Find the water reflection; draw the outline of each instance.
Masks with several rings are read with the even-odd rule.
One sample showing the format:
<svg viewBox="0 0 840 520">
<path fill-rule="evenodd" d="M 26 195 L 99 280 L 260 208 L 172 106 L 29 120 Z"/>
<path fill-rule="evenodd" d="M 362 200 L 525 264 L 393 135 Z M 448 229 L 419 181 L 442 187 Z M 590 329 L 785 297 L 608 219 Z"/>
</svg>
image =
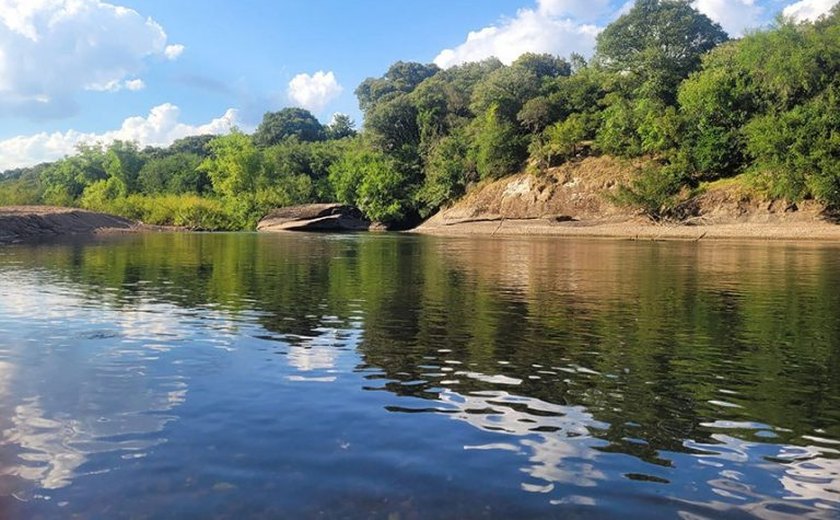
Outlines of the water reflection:
<svg viewBox="0 0 840 520">
<path fill-rule="evenodd" d="M 99 307 L 71 292 L 45 287 L 37 274 L 14 272 L 0 279 L 0 325 L 3 331 L 2 352 L 5 359 L 0 370 L 0 399 L 4 419 L 0 442 L 3 464 L 0 473 L 0 491 L 21 501 L 49 497 L 49 491 L 69 486 L 80 473 L 105 473 L 112 469 L 107 465 L 82 469 L 93 455 L 114 452 L 124 461 L 144 457 L 149 449 L 167 439 L 158 435 L 177 416 L 172 412 L 187 399 L 188 377 L 161 367 L 167 353 L 189 337 L 190 333 L 178 320 L 178 309 L 170 305 L 145 303 L 117 312 L 107 307 Z"/>
<path fill-rule="evenodd" d="M 558 512 L 619 518 L 632 514 L 685 517 L 834 518 L 840 510 L 840 261 L 833 246 L 756 243 L 652 243 L 529 239 L 452 240 L 383 236 L 154 235 L 71 245 L 8 248 L 0 256 L 0 404 L 3 408 L 0 495 L 27 498 L 51 495 L 96 516 L 96 475 L 115 471 L 149 481 L 130 514 L 153 514 L 164 505 L 184 504 L 189 515 L 211 515 L 223 503 L 230 514 L 281 512 L 329 516 L 360 516 L 367 511 L 433 518 L 495 507 L 487 516 L 557 516 Z"/>
</svg>

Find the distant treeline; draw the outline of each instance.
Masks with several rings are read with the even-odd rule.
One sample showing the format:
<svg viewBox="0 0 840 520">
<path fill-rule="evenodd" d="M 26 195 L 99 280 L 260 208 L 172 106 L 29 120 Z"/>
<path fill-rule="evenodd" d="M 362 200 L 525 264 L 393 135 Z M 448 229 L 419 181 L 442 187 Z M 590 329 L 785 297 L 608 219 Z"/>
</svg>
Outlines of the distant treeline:
<svg viewBox="0 0 840 520">
<path fill-rule="evenodd" d="M 442 70 L 432 64 L 397 62 L 380 78 L 367 78 L 355 91 L 364 115 L 364 129 L 357 133 L 351 120 L 341 115 L 325 127 L 308 111 L 294 107 L 268 113 L 253 134 L 187 137 L 166 148 L 144 148 L 128 142 L 80 146 L 76 155 L 52 163 L 6 172 L 0 186 L 0 204 L 40 203 L 79 206 L 118 214 L 152 223 L 183 225 L 204 229 L 248 229 L 272 207 L 315 201 L 338 201 L 357 205 L 372 219 L 387 222 L 411 222 L 428 215 L 464 194 L 470 183 L 529 170 L 537 173 L 589 153 L 645 159 L 634 180 L 619 190 L 620 201 L 643 209 L 654 218 L 664 217 L 678 200 L 716 179 L 735 177 L 758 193 L 792 202 L 811 197 L 833 208 L 840 206 L 840 6 L 814 23 L 778 18 L 772 27 L 732 41 L 720 27 L 683 0 L 638 0 L 633 8 L 599 34 L 594 58 L 525 54 L 507 67 L 495 58 Z"/>
</svg>

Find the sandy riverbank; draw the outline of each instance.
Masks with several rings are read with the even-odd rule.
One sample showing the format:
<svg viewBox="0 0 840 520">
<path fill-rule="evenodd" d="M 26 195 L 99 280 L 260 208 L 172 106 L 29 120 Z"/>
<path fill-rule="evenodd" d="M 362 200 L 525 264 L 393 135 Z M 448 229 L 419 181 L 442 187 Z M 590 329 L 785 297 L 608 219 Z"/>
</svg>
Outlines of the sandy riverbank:
<svg viewBox="0 0 840 520">
<path fill-rule="evenodd" d="M 428 222 L 413 231 L 424 234 L 461 236 L 468 235 L 499 236 L 522 235 L 546 235 L 572 237 L 591 237 L 648 240 L 699 240 L 732 239 L 798 240 L 840 241 L 840 225 L 823 222 L 758 222 L 695 225 L 677 224 L 657 224 L 642 219 L 626 221 L 557 222 L 541 219 L 505 219 L 494 220 L 455 222 Z"/>
</svg>

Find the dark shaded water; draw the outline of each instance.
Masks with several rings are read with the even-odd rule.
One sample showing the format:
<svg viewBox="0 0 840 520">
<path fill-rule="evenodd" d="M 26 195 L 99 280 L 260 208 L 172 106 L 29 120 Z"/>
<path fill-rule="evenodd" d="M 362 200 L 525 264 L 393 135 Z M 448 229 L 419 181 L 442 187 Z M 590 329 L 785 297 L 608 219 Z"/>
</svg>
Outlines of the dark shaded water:
<svg viewBox="0 0 840 520">
<path fill-rule="evenodd" d="M 463 518 L 835 518 L 840 516 L 840 253 L 837 246 L 754 243 L 654 243 L 549 239 L 443 239 L 402 236 L 282 236 L 181 234 L 109 238 L 84 244 L 0 247 L 0 517 L 7 518 Z"/>
</svg>

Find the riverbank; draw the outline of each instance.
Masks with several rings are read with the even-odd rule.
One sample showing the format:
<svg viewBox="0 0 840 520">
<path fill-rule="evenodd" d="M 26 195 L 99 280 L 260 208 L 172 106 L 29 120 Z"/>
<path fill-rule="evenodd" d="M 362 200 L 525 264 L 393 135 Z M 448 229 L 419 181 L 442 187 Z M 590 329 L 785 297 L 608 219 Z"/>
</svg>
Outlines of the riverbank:
<svg viewBox="0 0 840 520">
<path fill-rule="evenodd" d="M 840 241 L 840 226 L 824 222 L 740 223 L 694 225 L 665 223 L 659 224 L 644 220 L 601 222 L 594 221 L 582 222 L 559 222 L 546 219 L 500 219 L 496 220 L 426 223 L 413 231 L 422 234 L 456 236 L 474 235 L 495 236 L 521 235 L 635 239 L 640 240 L 686 240 L 743 239 Z"/>
<path fill-rule="evenodd" d="M 683 199 L 674 214 L 680 217 L 668 222 L 655 222 L 631 208 L 616 203 L 618 187 L 630 180 L 634 165 L 611 157 L 591 157 L 536 175 L 524 173 L 475 185 L 461 200 L 441 211 L 413 230 L 418 233 L 440 235 L 544 235 L 662 240 L 748 239 L 801 240 L 840 240 L 840 228 L 821 205 L 811 201 L 794 204 L 764 198 L 746 179 L 729 179 L 704 185 L 693 196 Z"/>
<path fill-rule="evenodd" d="M 156 226 L 149 226 L 117 216 L 89 211 L 83 209 L 45 206 L 11 206 L 9 207 L 0 207 L 0 244 L 14 243 L 62 236 L 129 233 L 158 230 Z"/>
</svg>

